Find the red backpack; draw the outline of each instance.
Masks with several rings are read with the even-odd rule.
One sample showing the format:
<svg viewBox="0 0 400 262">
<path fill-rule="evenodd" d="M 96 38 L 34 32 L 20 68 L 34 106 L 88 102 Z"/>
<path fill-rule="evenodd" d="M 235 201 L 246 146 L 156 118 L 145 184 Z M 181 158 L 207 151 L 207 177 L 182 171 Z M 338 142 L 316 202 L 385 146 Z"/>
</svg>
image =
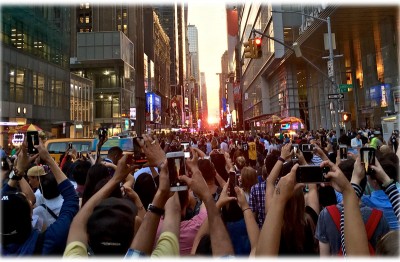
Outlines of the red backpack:
<svg viewBox="0 0 400 262">
<path fill-rule="evenodd" d="M 370 240 L 371 239 L 382 216 L 383 212 L 379 210 L 373 208 L 371 214 L 365 224 L 366 231 L 367 233 L 369 252 L 370 250 L 370 255 L 374 255 L 375 254 L 375 250 L 373 246 L 371 245 Z M 332 205 L 326 207 L 336 226 L 339 232 L 340 232 L 340 212 L 336 205 Z M 342 256 L 343 255 L 342 251 L 342 247 L 341 245 L 339 250 L 338 255 Z"/>
</svg>

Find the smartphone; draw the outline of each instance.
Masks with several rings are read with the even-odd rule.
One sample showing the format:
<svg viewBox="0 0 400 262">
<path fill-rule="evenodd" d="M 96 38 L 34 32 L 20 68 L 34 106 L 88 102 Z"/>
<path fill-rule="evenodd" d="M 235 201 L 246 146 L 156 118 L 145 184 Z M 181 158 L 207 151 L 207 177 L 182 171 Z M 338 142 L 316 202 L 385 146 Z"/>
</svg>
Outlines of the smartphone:
<svg viewBox="0 0 400 262">
<path fill-rule="evenodd" d="M 325 178 L 324 174 L 325 174 L 329 171 L 329 167 L 324 167 L 322 168 L 319 166 L 301 165 L 297 168 L 296 175 L 296 182 L 299 183 L 320 183 L 329 182 L 329 179 Z"/>
<path fill-rule="evenodd" d="M 298 158 L 297 153 L 299 149 L 299 145 L 297 144 L 292 144 L 292 145 L 291 149 L 293 150 L 292 161 L 298 161 Z"/>
<path fill-rule="evenodd" d="M 102 128 L 101 126 L 98 130 L 98 135 L 99 139 L 104 138 L 106 137 L 108 133 L 108 129 L 106 128 Z"/>
<path fill-rule="evenodd" d="M 341 145 L 343 144 L 339 145 L 340 160 L 342 161 L 345 160 L 349 159 L 347 157 L 348 149 L 347 145 Z"/>
<path fill-rule="evenodd" d="M 374 177 L 375 173 L 373 172 L 375 171 L 370 168 L 370 165 L 375 165 L 375 149 L 373 148 L 368 148 L 364 147 L 360 149 L 361 162 L 363 162 L 365 167 L 366 174 L 372 176 L 370 177 Z"/>
<path fill-rule="evenodd" d="M 229 196 L 231 197 L 235 197 L 237 196 L 235 190 L 236 182 L 237 184 L 236 177 L 237 177 L 235 172 L 229 172 Z"/>
<path fill-rule="evenodd" d="M 81 152 L 77 152 L 77 159 L 81 158 L 82 157 L 82 153 Z"/>
<path fill-rule="evenodd" d="M 183 182 L 178 179 L 179 176 L 184 175 L 186 174 L 185 165 L 185 159 L 184 152 L 180 151 L 176 151 L 178 152 L 170 152 L 166 154 L 168 166 L 170 185 L 170 191 L 176 192 L 177 191 L 184 191 L 188 189 L 187 185 Z"/>
<path fill-rule="evenodd" d="M 301 151 L 304 152 L 313 152 L 314 146 L 313 144 L 302 144 Z"/>
<path fill-rule="evenodd" d="M 129 154 L 127 155 L 126 164 L 131 165 L 133 165 L 135 162 L 133 155 L 134 154 Z"/>
<path fill-rule="evenodd" d="M 138 141 L 137 140 L 137 139 L 141 140 L 144 138 L 140 136 L 136 137 L 134 137 L 132 138 L 134 149 L 135 150 L 139 150 L 141 148 Z"/>
<path fill-rule="evenodd" d="M 321 147 L 325 148 L 327 145 L 326 141 L 326 137 L 327 136 L 323 135 L 320 137 L 321 143 Z"/>
<path fill-rule="evenodd" d="M 72 143 L 69 143 L 68 145 L 68 149 L 70 149 L 70 151 L 73 147 Z"/>
<path fill-rule="evenodd" d="M 38 150 L 33 146 L 38 145 L 39 145 L 39 138 L 38 131 L 27 131 L 27 135 L 28 149 L 28 153 L 33 154 L 39 153 L 38 152 Z"/>
</svg>

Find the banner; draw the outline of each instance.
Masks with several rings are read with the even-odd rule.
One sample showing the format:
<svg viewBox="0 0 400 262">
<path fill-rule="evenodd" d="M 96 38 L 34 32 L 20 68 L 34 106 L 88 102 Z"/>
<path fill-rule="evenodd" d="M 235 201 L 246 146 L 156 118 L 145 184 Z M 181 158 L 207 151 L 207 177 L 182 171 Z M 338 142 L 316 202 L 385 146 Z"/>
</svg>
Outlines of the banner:
<svg viewBox="0 0 400 262">
<path fill-rule="evenodd" d="M 236 103 L 240 103 L 241 101 L 240 85 L 240 83 L 235 83 L 233 84 L 233 88 L 234 102 Z"/>
<path fill-rule="evenodd" d="M 171 126 L 176 127 L 182 125 L 182 120 L 181 122 L 182 116 L 182 99 L 183 99 L 181 95 L 175 95 L 170 101 L 170 113 L 169 111 L 170 117 L 170 122 Z"/>
</svg>

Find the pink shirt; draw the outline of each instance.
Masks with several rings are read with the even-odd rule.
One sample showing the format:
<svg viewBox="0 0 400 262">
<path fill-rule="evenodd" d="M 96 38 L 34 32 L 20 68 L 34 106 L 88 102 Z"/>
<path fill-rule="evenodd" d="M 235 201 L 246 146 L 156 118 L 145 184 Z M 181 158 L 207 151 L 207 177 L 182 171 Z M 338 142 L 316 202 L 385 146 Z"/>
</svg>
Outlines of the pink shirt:
<svg viewBox="0 0 400 262">
<path fill-rule="evenodd" d="M 189 220 L 181 221 L 180 226 L 180 234 L 179 243 L 180 251 L 180 255 L 190 255 L 190 252 L 192 248 L 195 237 L 200 227 L 203 223 L 204 221 L 207 217 L 207 212 L 205 208 L 201 208 L 199 214 L 195 216 L 191 219 Z M 157 230 L 156 239 L 158 239 L 161 233 L 161 231 L 163 224 L 163 219 L 161 219 Z"/>
</svg>

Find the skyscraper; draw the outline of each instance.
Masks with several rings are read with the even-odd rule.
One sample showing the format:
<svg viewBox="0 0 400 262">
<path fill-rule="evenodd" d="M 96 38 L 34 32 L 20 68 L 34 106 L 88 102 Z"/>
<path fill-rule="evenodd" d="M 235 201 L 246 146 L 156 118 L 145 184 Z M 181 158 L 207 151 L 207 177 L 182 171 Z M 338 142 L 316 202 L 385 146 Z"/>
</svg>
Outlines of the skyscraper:
<svg viewBox="0 0 400 262">
<path fill-rule="evenodd" d="M 188 25 L 188 31 L 189 51 L 191 54 L 192 62 L 191 60 L 192 66 L 192 70 L 193 76 L 198 84 L 200 80 L 199 69 L 199 60 L 198 39 L 198 31 L 196 26 L 194 25 Z"/>
<path fill-rule="evenodd" d="M 145 129 L 145 101 L 144 82 L 143 7 L 139 5 L 116 4 L 112 5 L 100 5 L 82 4 L 72 10 L 71 19 L 71 28 L 76 30 L 71 33 L 71 55 L 76 61 L 71 64 L 71 71 L 94 81 L 94 106 L 95 110 L 94 123 L 95 129 L 101 126 L 111 128 L 112 135 L 133 129 L 129 119 L 131 108 L 136 108 L 136 120 L 134 120 L 134 129 L 140 135 Z"/>
<path fill-rule="evenodd" d="M 28 123 L 34 123 L 40 126 L 43 130 L 49 131 L 58 124 L 69 120 L 70 107 L 69 100 L 70 95 L 69 90 L 70 85 L 69 56 L 70 45 L 69 38 L 69 18 L 70 12 L 68 6 L 17 6 L 3 5 L 1 9 L 1 64 L 2 68 L 1 91 L 1 121 L 9 121 L 16 122 L 20 125 Z M 1 144 L 6 145 L 11 143 L 11 130 L 5 131 L 1 125 L 0 130 Z"/>
</svg>

